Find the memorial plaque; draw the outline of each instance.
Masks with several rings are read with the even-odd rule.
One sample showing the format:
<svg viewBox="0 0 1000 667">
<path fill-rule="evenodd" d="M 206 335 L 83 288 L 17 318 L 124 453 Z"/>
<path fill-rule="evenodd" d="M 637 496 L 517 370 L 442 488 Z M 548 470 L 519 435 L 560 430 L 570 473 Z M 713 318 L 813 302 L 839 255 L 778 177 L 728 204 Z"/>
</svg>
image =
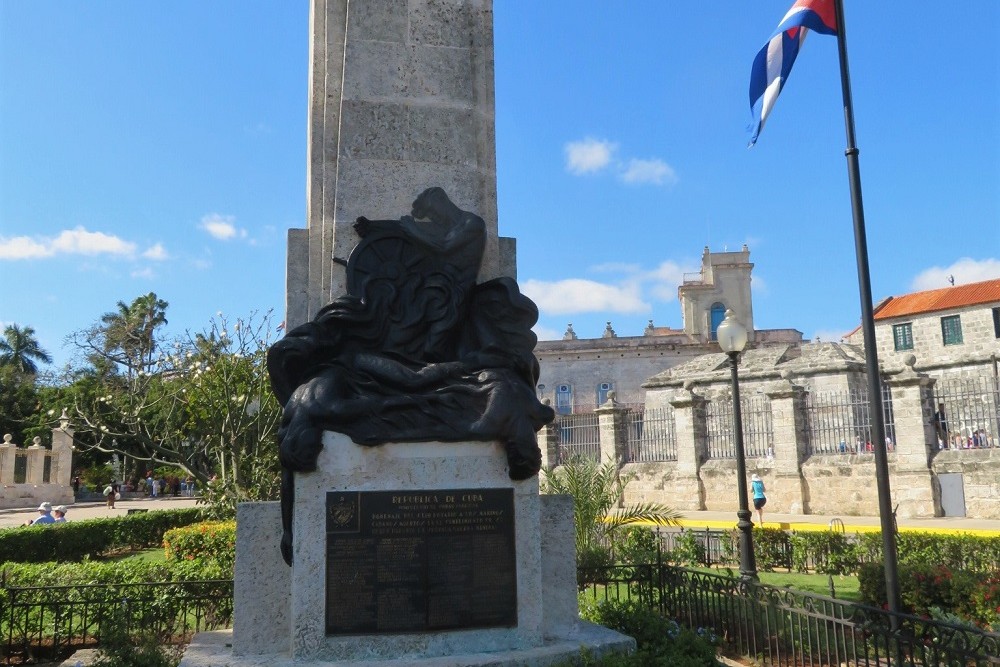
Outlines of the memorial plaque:
<svg viewBox="0 0 1000 667">
<path fill-rule="evenodd" d="M 326 631 L 327 635 L 394 633 L 517 626 L 517 603 L 513 489 L 453 489 L 425 491 L 327 492 L 326 510 L 327 548 Z"/>
</svg>

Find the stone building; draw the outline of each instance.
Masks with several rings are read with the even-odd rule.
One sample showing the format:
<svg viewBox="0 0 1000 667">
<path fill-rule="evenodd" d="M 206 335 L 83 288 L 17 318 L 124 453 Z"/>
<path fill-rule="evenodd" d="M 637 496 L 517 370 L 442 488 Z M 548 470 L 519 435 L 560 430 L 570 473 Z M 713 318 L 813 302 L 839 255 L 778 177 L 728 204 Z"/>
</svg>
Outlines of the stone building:
<svg viewBox="0 0 1000 667">
<path fill-rule="evenodd" d="M 877 349 L 880 363 L 887 372 L 904 368 L 905 360 L 911 353 L 916 359 L 916 369 L 937 377 L 977 375 L 985 371 L 997 374 L 1000 355 L 1000 278 L 975 283 L 888 297 L 879 303 L 874 310 Z M 847 337 L 851 343 L 862 344 L 862 332 L 858 328 Z"/>
<path fill-rule="evenodd" d="M 844 343 L 807 343 L 746 350 L 740 361 L 741 414 L 748 473 L 757 473 L 765 480 L 770 511 L 841 516 L 878 514 L 878 503 L 872 430 L 862 348 Z M 738 504 L 730 368 L 727 356 L 717 352 L 700 357 L 648 379 L 645 407 L 633 408 L 610 401 L 590 414 L 561 415 L 539 437 L 547 465 L 556 465 L 574 454 L 614 461 L 634 478 L 626 487 L 625 502 L 660 502 L 681 510 L 736 510 Z M 962 444 L 944 450 L 937 445 L 934 405 L 943 400 L 950 405 L 961 399 L 936 379 L 914 369 L 912 356 L 904 370 L 884 375 L 883 408 L 892 494 L 900 516 L 967 516 L 1000 519 L 1000 393 L 991 376 L 977 440 L 961 437 Z M 982 377 L 967 377 L 965 386 L 981 387 Z"/>
<path fill-rule="evenodd" d="M 729 308 L 749 329 L 751 346 L 758 347 L 782 346 L 803 340 L 801 332 L 793 329 L 754 330 L 753 323 L 750 250 L 744 245 L 740 251 L 713 253 L 705 246 L 700 272 L 686 275 L 677 292 L 684 324 L 681 329 L 654 326 L 652 319 L 641 336 L 618 336 L 609 321 L 602 338 L 579 339 L 570 325 L 560 341 L 540 341 L 534 350 L 541 369 L 538 389 L 541 396 L 550 400 L 557 412 L 564 414 L 590 411 L 607 400 L 609 392 L 614 391 L 620 403 L 643 404 L 645 393 L 641 385 L 649 378 L 665 370 L 719 350 L 714 334 Z"/>
</svg>

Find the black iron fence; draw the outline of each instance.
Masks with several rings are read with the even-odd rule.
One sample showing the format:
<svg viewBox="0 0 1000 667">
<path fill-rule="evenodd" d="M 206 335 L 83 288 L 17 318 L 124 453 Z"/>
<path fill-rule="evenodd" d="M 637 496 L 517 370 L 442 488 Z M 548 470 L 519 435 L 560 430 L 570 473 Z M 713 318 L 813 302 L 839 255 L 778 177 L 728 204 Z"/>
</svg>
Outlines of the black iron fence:
<svg viewBox="0 0 1000 667">
<path fill-rule="evenodd" d="M 742 418 L 744 449 L 747 458 L 757 458 L 773 455 L 773 434 L 772 413 L 770 401 L 765 395 L 741 397 L 740 409 Z M 736 459 L 736 447 L 733 430 L 734 420 L 732 398 L 722 395 L 706 404 L 706 433 L 708 457 L 714 459 Z"/>
<path fill-rule="evenodd" d="M 562 464 L 574 457 L 580 457 L 600 461 L 600 445 L 599 418 L 596 413 L 585 413 L 583 414 L 557 415 L 554 425 L 559 439 L 557 464 Z"/>
<path fill-rule="evenodd" d="M 874 451 L 869 393 L 866 388 L 848 391 L 813 392 L 807 395 L 804 408 L 807 428 L 807 453 L 811 455 L 822 454 L 860 454 Z M 887 451 L 893 451 L 896 438 L 891 387 L 882 385 L 882 409 Z"/>
<path fill-rule="evenodd" d="M 970 626 L 960 626 L 807 593 L 778 588 L 725 576 L 657 564 L 640 566 L 617 566 L 592 570 L 587 590 L 598 599 L 632 599 L 692 628 L 708 628 L 715 632 L 735 654 L 751 658 L 756 664 L 785 666 L 960 667 L 994 667 L 1000 664 L 1000 634 L 989 633 Z"/>
<path fill-rule="evenodd" d="M 992 375 L 939 379 L 935 385 L 935 411 L 940 404 L 945 406 L 945 420 L 937 424 L 938 446 L 944 448 L 962 449 L 996 447 L 1000 445 L 1000 379 Z"/>
<path fill-rule="evenodd" d="M 639 409 L 627 412 L 624 417 L 626 462 L 676 461 L 677 455 L 675 415 L 672 405 L 663 408 Z"/>
<path fill-rule="evenodd" d="M 114 630 L 156 637 L 165 642 L 181 640 L 196 632 L 231 626 L 233 606 L 233 580 L 210 580 L 125 584 L 98 584 L 34 587 L 1 587 L 0 595 L 0 664 L 25 664 L 57 658 L 76 648 L 99 645 L 102 637 L 112 629 L 109 624 L 115 624 Z"/>
</svg>

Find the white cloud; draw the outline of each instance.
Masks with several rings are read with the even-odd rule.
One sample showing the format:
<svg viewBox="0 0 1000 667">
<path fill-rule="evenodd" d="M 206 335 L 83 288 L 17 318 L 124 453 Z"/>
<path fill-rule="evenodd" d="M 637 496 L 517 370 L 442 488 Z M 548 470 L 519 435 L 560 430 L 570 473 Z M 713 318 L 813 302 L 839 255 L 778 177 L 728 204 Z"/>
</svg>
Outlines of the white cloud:
<svg viewBox="0 0 1000 667">
<path fill-rule="evenodd" d="M 157 243 L 143 252 L 142 257 L 151 260 L 160 261 L 168 259 L 169 255 L 161 243 Z"/>
<path fill-rule="evenodd" d="M 563 336 L 563 332 L 537 324 L 532 328 L 539 341 L 546 340 L 561 340 Z"/>
<path fill-rule="evenodd" d="M 621 173 L 620 177 L 625 183 L 634 184 L 674 185 L 678 180 L 675 170 L 665 162 L 659 159 L 633 159 L 629 160 L 625 170 Z"/>
<path fill-rule="evenodd" d="M 135 254 L 136 247 L 134 243 L 128 242 L 116 236 L 98 232 L 90 232 L 81 226 L 71 230 L 63 230 L 56 238 L 40 237 L 32 238 L 25 236 L 6 238 L 0 238 L 0 259 L 32 259 L 52 257 L 58 254 L 65 255 L 112 255 L 130 257 Z"/>
<path fill-rule="evenodd" d="M 0 238 L 0 259 L 33 259 L 53 256 L 54 252 L 49 243 L 41 243 L 25 236 L 8 238 Z"/>
<path fill-rule="evenodd" d="M 641 299 L 640 291 L 637 284 L 618 286 L 604 284 L 589 280 L 577 279 L 568 279 L 554 282 L 528 280 L 522 286 L 522 291 L 538 305 L 539 309 L 549 315 L 585 312 L 643 313 L 649 311 L 651 307 Z"/>
<path fill-rule="evenodd" d="M 945 267 L 932 267 L 921 272 L 912 280 L 911 289 L 917 291 L 943 288 L 950 286 L 949 276 L 953 276 L 956 285 L 965 284 L 1000 278 L 1000 259 L 992 258 L 977 260 L 966 257 L 958 260 L 949 266 Z"/>
<path fill-rule="evenodd" d="M 150 267 L 145 267 L 147 268 L 137 269 L 130 272 L 130 276 L 134 278 L 140 278 L 149 279 L 153 278 L 155 274 Z"/>
<path fill-rule="evenodd" d="M 205 216 L 201 219 L 200 228 L 204 230 L 214 238 L 225 241 L 237 238 L 246 238 L 247 234 L 246 230 L 239 228 L 234 224 L 235 220 L 235 216 L 224 215 L 213 213 Z"/>
<path fill-rule="evenodd" d="M 693 267 L 685 267 L 671 261 L 664 261 L 656 268 L 643 274 L 641 278 L 643 282 L 648 283 L 648 290 L 653 297 L 662 302 L 669 302 L 677 299 L 677 289 L 683 282 L 684 274 L 694 272 Z"/>
<path fill-rule="evenodd" d="M 564 146 L 567 160 L 566 165 L 567 170 L 574 175 L 581 175 L 598 171 L 606 167 L 611 161 L 612 156 L 618 145 L 611 142 L 588 138 L 581 141 L 569 142 Z"/>
</svg>

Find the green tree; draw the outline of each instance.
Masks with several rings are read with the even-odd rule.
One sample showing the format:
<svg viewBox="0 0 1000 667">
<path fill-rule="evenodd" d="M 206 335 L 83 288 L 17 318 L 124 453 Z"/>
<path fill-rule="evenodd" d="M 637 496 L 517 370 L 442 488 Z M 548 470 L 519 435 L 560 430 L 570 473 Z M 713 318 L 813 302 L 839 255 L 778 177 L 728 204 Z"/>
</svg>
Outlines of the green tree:
<svg viewBox="0 0 1000 667">
<path fill-rule="evenodd" d="M 220 315 L 204 330 L 167 345 L 158 331 L 166 321 L 164 302 L 149 294 L 106 315 L 87 332 L 79 333 L 76 338 L 93 368 L 77 377 L 73 419 L 80 435 L 89 437 L 88 449 L 106 454 L 118 453 L 148 468 L 164 465 L 177 466 L 209 490 L 213 503 L 230 508 L 239 500 L 276 498 L 279 485 L 276 434 L 282 412 L 270 389 L 266 366 L 266 351 L 276 333 L 269 313 L 229 322 Z"/>
<path fill-rule="evenodd" d="M 29 326 L 21 327 L 15 323 L 4 328 L 3 337 L 0 341 L 0 366 L 12 366 L 20 372 L 26 374 L 35 375 L 38 370 L 36 362 L 51 363 L 52 359 L 48 353 L 42 349 L 35 337 L 34 329 Z"/>
<path fill-rule="evenodd" d="M 15 443 L 23 446 L 29 444 L 33 435 L 28 428 L 33 421 L 38 409 L 38 393 L 33 375 L 26 375 L 13 365 L 8 366 L 0 365 L 0 437 L 5 434 L 11 434 Z"/>
<path fill-rule="evenodd" d="M 676 510 L 656 503 L 639 503 L 625 506 L 621 502 L 626 485 L 636 477 L 631 474 L 621 474 L 613 462 L 599 463 L 591 458 L 573 457 L 560 467 L 544 469 L 541 481 L 541 491 L 548 494 L 568 494 L 574 498 L 575 543 L 579 562 L 593 564 L 602 560 L 601 556 L 611 549 L 620 549 L 628 527 L 641 522 L 662 525 L 675 525 L 680 515 Z"/>
</svg>

